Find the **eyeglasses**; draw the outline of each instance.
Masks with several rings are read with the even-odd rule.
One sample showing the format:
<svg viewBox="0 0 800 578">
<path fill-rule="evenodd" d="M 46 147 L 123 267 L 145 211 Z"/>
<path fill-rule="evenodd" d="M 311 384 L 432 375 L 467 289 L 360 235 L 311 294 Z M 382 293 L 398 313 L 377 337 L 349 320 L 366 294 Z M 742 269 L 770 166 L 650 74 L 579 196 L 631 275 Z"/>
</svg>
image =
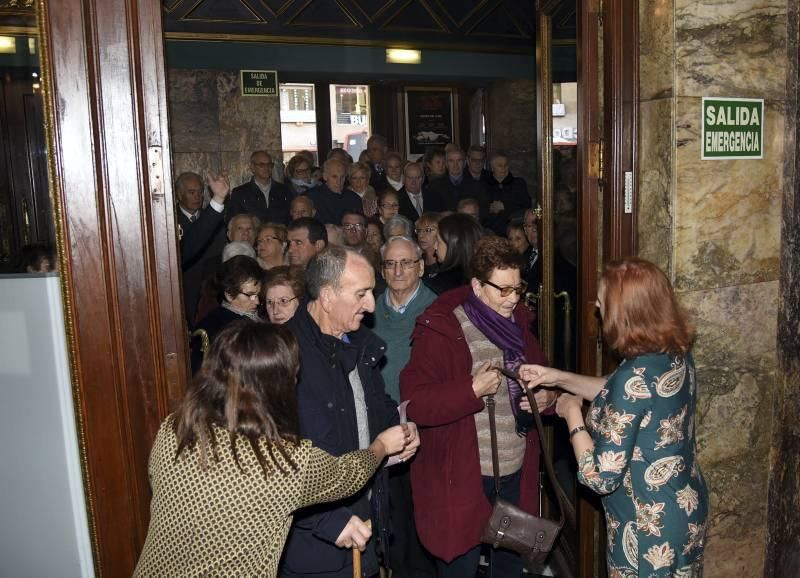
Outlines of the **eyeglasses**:
<svg viewBox="0 0 800 578">
<path fill-rule="evenodd" d="M 527 283 L 523 281 L 519 285 L 515 287 L 509 286 L 502 287 L 495 284 L 489 281 L 482 281 L 483 284 L 488 285 L 498 290 L 499 290 L 501 297 L 507 297 L 514 293 L 520 296 L 524 295 L 527 289 Z"/>
<path fill-rule="evenodd" d="M 258 291 L 251 293 L 240 291 L 239 294 L 244 296 L 251 300 L 256 299 L 258 299 L 259 295 Z"/>
<path fill-rule="evenodd" d="M 423 233 L 429 234 L 438 231 L 438 227 L 426 227 L 422 228 L 415 228 L 415 235 L 419 235 Z"/>
<path fill-rule="evenodd" d="M 273 163 L 271 162 L 252 162 L 252 165 L 256 167 L 262 168 L 266 168 L 273 167 Z"/>
<path fill-rule="evenodd" d="M 272 300 L 266 300 L 266 307 L 273 308 L 278 307 L 283 308 L 293 301 L 297 299 L 297 297 L 290 297 L 292 298 L 285 297 L 281 297 L 283 298 Z"/>
<path fill-rule="evenodd" d="M 302 168 L 300 167 L 296 167 L 294 171 L 295 174 L 310 174 L 311 170 L 310 167 L 306 167 Z"/>
<path fill-rule="evenodd" d="M 384 203 L 380 205 L 383 208 L 399 208 L 399 203 Z"/>
<path fill-rule="evenodd" d="M 420 262 L 420 259 L 413 260 L 409 259 L 404 259 L 400 260 L 384 260 L 383 265 L 384 269 L 394 269 L 398 265 L 403 269 L 407 270 L 413 268 L 416 264 Z"/>
<path fill-rule="evenodd" d="M 524 224 L 523 227 L 524 230 L 533 230 L 537 229 L 537 225 L 534 223 L 527 223 L 529 224 Z"/>
<path fill-rule="evenodd" d="M 258 244 L 264 243 L 270 240 L 281 242 L 282 241 L 278 238 L 274 236 L 266 236 L 259 238 L 257 241 Z"/>
<path fill-rule="evenodd" d="M 343 230 L 349 231 L 362 229 L 366 226 L 365 225 L 361 223 L 350 223 L 342 225 Z"/>
</svg>

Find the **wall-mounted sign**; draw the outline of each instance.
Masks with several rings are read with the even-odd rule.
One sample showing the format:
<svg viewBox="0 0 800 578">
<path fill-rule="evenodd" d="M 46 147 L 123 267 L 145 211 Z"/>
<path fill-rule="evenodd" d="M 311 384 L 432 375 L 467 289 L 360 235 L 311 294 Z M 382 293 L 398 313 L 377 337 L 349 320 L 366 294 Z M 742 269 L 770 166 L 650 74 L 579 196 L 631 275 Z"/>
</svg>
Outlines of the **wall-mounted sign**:
<svg viewBox="0 0 800 578">
<path fill-rule="evenodd" d="M 405 92 L 406 142 L 406 152 L 409 158 L 416 158 L 425 153 L 428 148 L 434 146 L 443 147 L 448 143 L 457 141 L 454 124 L 454 110 L 453 91 L 448 88 L 406 87 Z"/>
<path fill-rule="evenodd" d="M 763 159 L 764 99 L 726 98 L 703 97 L 702 102 L 702 160 L 725 159 Z"/>
<path fill-rule="evenodd" d="M 278 92 L 278 80 L 276 71 L 256 70 L 240 70 L 241 92 L 242 96 L 277 96 Z"/>
</svg>

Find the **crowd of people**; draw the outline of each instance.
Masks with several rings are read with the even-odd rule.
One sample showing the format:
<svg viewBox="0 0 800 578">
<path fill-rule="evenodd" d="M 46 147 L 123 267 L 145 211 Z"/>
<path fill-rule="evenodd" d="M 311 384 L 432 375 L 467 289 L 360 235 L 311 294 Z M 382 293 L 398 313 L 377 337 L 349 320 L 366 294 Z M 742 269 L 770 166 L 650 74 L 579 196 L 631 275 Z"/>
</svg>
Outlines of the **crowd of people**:
<svg viewBox="0 0 800 578">
<path fill-rule="evenodd" d="M 507 155 L 487 155 L 481 147 L 431 149 L 417 162 L 407 162 L 373 134 L 361 160 L 335 148 L 318 170 L 311 155 L 300 153 L 286 163 L 283 184 L 273 178 L 273 159 L 263 150 L 251 154 L 251 180 L 232 189 L 225 175 L 182 173 L 176 183 L 185 305 L 191 340 L 193 378 L 182 406 L 161 426 L 151 458 L 152 520 L 136 575 L 221 574 L 350 578 L 357 563 L 364 577 L 376 576 L 383 565 L 396 577 L 474 577 L 478 571 L 483 531 L 497 495 L 537 516 L 540 443 L 530 412 L 557 414 L 566 420 L 579 465 L 578 480 L 606 497 L 609 564 L 620 575 L 700 575 L 707 493 L 694 457 L 694 367 L 689 348 L 693 332 L 662 273 L 646 262 L 630 260 L 605 270 L 598 305 L 608 342 L 625 360 L 610 378 L 584 378 L 549 368 L 534 333 L 533 315 L 521 302 L 538 284 L 538 222 L 525 181 L 510 174 Z M 523 560 L 502 547 L 491 555 L 495 576 L 523 576 Z M 495 490 L 486 397 L 495 399 L 500 484 Z M 586 425 L 580 411 L 582 399 L 593 403 Z M 502 375 L 499 367 L 519 372 L 520 381 Z M 533 408 L 523 393 L 535 387 Z"/>
</svg>

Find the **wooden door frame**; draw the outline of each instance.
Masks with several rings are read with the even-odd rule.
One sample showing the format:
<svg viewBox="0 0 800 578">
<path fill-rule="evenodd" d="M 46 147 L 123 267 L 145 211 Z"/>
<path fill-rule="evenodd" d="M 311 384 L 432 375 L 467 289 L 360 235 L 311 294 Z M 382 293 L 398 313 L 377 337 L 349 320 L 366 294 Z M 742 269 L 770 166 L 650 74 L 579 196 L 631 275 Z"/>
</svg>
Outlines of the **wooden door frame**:
<svg viewBox="0 0 800 578">
<path fill-rule="evenodd" d="M 183 312 L 171 176 L 161 6 L 160 0 L 58 0 L 37 0 L 50 173 L 75 410 L 96 575 L 131 575 L 148 529 L 150 493 L 147 472 L 149 454 L 157 429 L 173 403 L 181 397 L 187 376 Z"/>
</svg>

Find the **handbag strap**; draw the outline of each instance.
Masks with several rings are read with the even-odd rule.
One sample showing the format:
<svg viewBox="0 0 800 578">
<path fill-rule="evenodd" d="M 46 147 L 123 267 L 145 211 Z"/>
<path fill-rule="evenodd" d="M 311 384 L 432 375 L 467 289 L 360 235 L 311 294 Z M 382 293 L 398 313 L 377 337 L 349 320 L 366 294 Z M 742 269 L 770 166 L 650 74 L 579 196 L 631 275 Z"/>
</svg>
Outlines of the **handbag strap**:
<svg viewBox="0 0 800 578">
<path fill-rule="evenodd" d="M 485 404 L 487 407 L 489 415 L 492 457 L 495 494 L 499 497 L 499 465 L 497 439 L 495 409 L 495 399 L 493 395 L 487 397 Z"/>
<path fill-rule="evenodd" d="M 542 453 L 544 458 L 545 468 L 548 478 L 553 488 L 559 503 L 560 515 L 559 523 L 563 525 L 565 517 L 572 528 L 576 528 L 576 514 L 574 506 L 570 501 L 557 478 L 555 472 L 551 457 L 547 451 L 544 451 L 543 443 L 544 439 L 544 429 L 540 414 L 537 410 L 537 404 L 532 390 L 527 388 L 523 385 L 531 410 L 542 447 Z M 521 384 L 523 383 L 518 373 L 502 367 L 496 368 L 508 378 L 516 380 Z M 492 423 L 492 414 L 490 409 L 490 426 Z"/>
</svg>

